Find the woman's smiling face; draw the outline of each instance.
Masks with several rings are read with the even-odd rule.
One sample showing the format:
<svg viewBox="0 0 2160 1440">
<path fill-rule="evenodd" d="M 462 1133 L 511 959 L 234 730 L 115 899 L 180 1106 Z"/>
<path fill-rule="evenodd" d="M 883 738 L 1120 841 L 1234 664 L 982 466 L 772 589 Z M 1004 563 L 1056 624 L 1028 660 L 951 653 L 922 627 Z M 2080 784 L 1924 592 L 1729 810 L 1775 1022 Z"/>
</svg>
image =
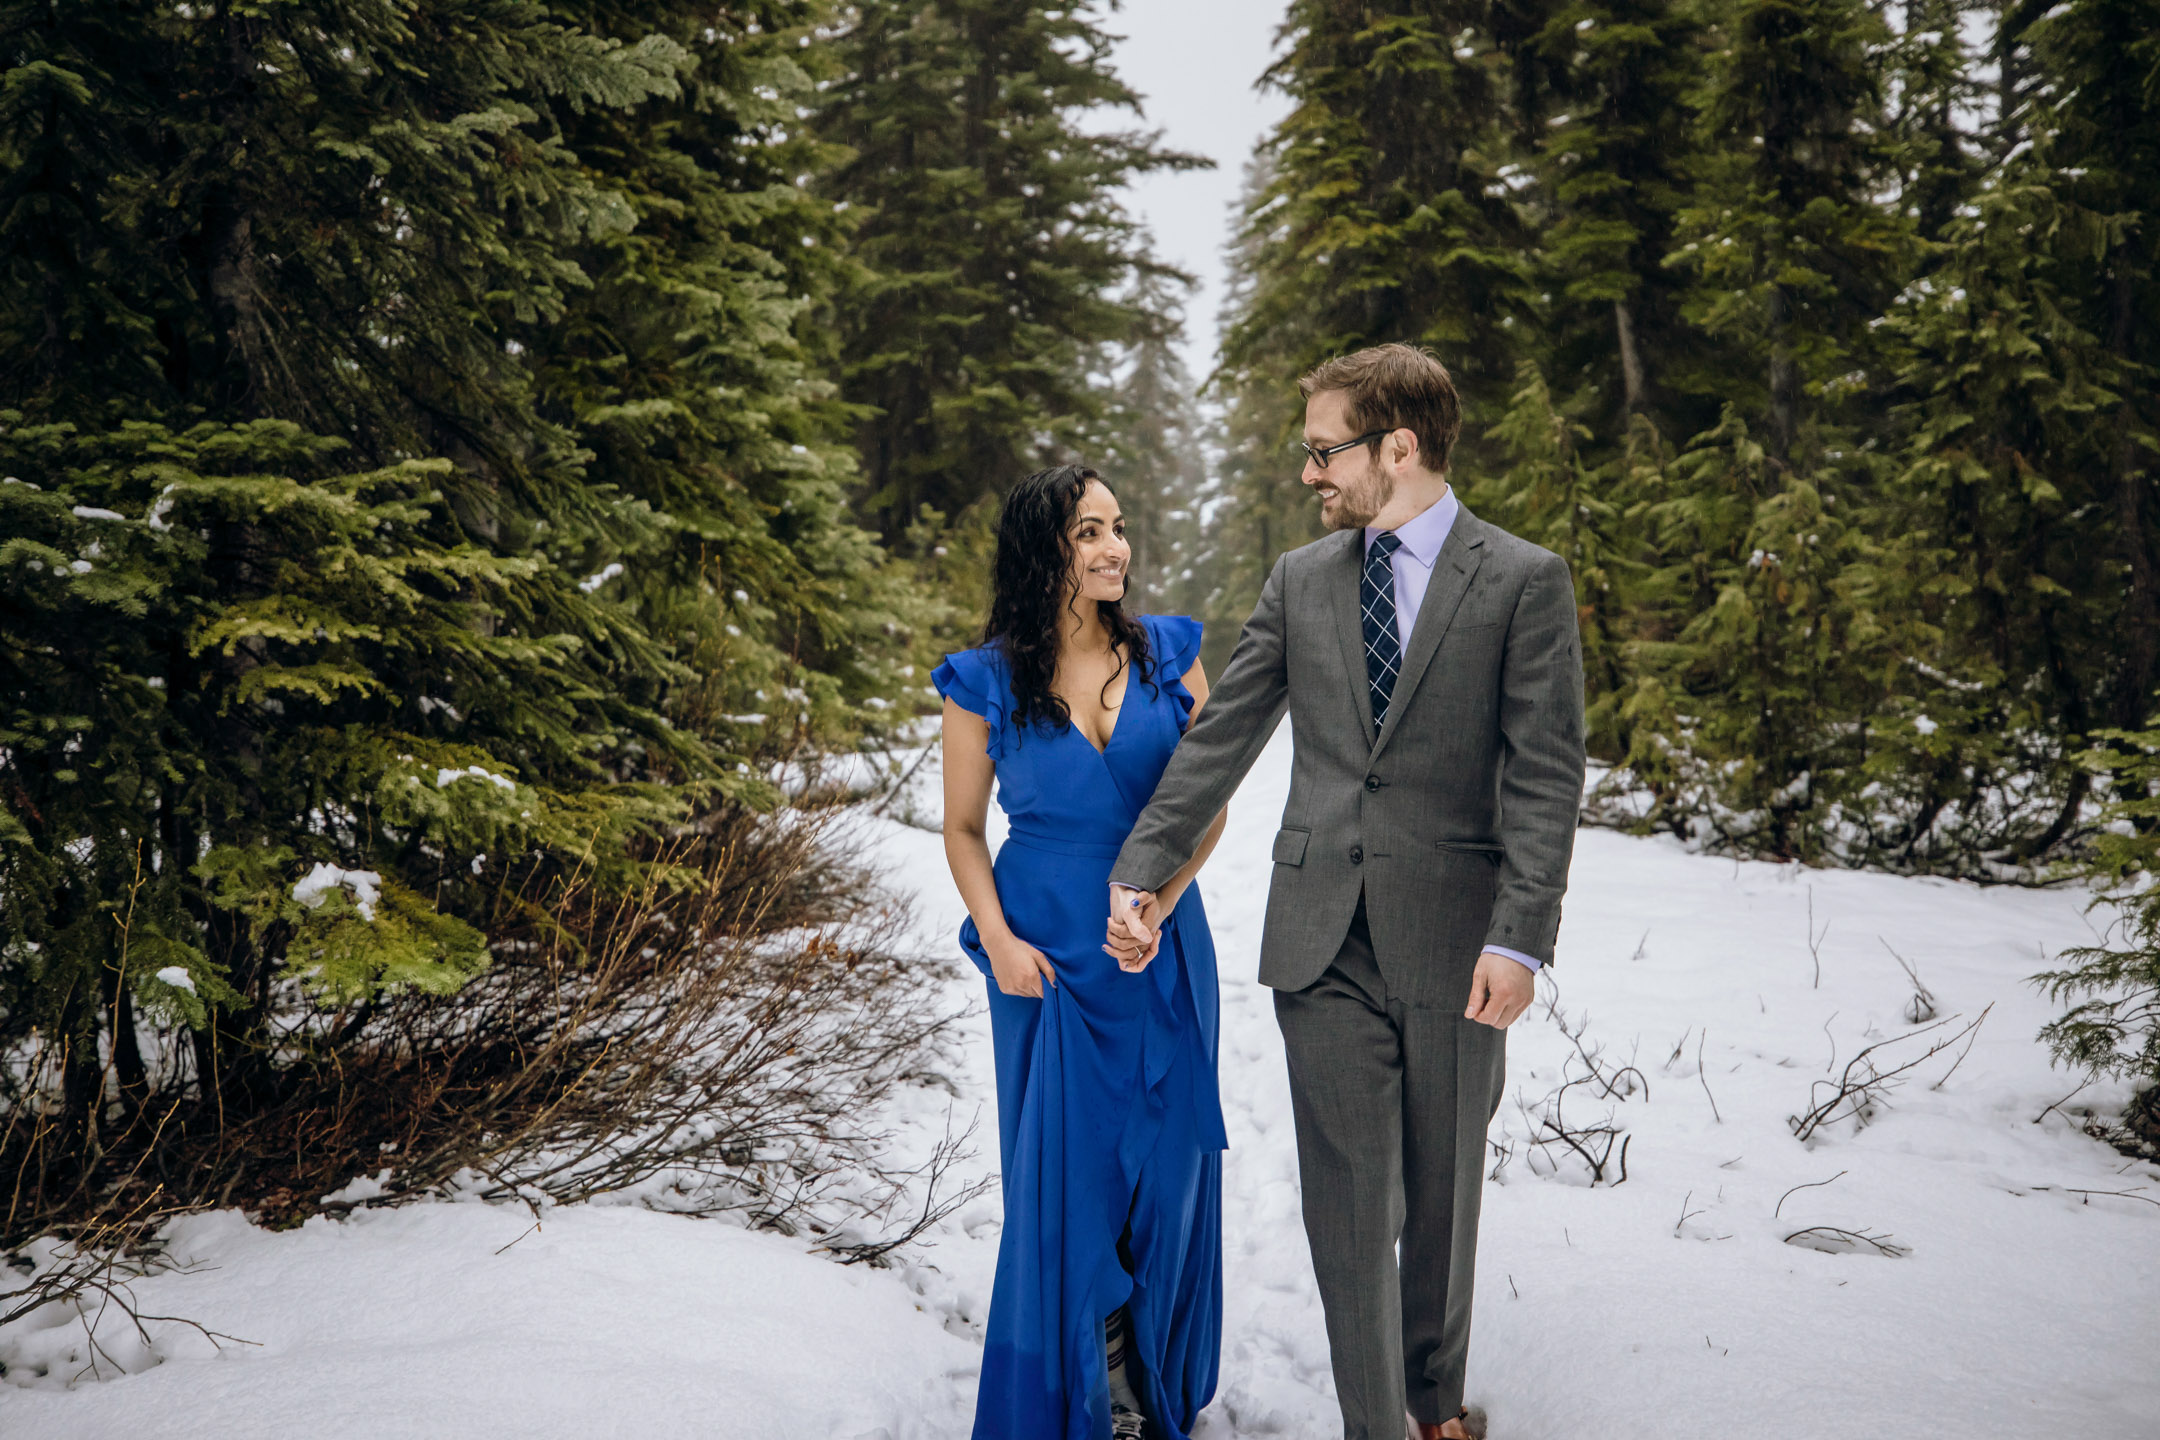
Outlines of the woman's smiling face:
<svg viewBox="0 0 2160 1440">
<path fill-rule="evenodd" d="M 1116 498 L 1100 481 L 1090 479 L 1078 501 L 1068 531 L 1073 554 L 1072 591 L 1078 599 L 1113 603 L 1124 599 L 1131 554 L 1125 535 L 1125 523 Z"/>
</svg>

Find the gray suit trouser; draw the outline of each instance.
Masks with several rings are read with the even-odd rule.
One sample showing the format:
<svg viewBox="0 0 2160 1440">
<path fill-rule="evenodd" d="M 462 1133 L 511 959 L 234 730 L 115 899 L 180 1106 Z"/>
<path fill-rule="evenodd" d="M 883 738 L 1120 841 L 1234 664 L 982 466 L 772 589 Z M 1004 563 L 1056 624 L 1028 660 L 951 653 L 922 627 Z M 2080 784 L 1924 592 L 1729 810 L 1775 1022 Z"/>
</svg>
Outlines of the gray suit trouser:
<svg viewBox="0 0 2160 1440">
<path fill-rule="evenodd" d="M 1286 1046 L 1300 1166 L 1303 1214 L 1326 1321 L 1346 1440 L 1401 1440 L 1405 1409 L 1423 1423 L 1454 1417 L 1463 1399 L 1486 1134 L 1504 1087 L 1505 1032 L 1464 1018 L 1468 990 L 1449 1005 L 1419 1008 L 1390 995 L 1376 962 L 1362 896 L 1349 932 L 1328 970 L 1303 991 L 1275 991 L 1276 1014 Z"/>
</svg>

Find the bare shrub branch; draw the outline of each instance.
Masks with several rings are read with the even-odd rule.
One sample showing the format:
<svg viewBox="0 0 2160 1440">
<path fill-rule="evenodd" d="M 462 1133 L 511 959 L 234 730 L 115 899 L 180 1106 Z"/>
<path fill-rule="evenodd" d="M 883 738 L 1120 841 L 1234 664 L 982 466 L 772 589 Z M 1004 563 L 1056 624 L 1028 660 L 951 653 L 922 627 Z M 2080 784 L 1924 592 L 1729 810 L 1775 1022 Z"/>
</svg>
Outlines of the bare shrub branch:
<svg viewBox="0 0 2160 1440">
<path fill-rule="evenodd" d="M 35 1073 L 54 1084 L 65 1067 L 49 1053 L 0 1057 L 16 1085 L 0 1104 L 0 1164 L 15 1181 L 2 1241 L 94 1223 L 137 1206 L 148 1191 L 196 1205 L 243 1204 L 268 1225 L 452 1192 L 538 1207 L 635 1190 L 646 1204 L 698 1214 L 735 1211 L 757 1225 L 820 1236 L 850 1224 L 855 1246 L 879 1244 L 860 1224 L 865 1205 L 893 1208 L 895 1188 L 942 1178 L 954 1165 L 949 1155 L 927 1174 L 885 1170 L 889 1138 L 874 1128 L 878 1102 L 914 1074 L 954 1019 L 942 997 L 945 965 L 904 955 L 905 910 L 847 856 L 861 848 L 846 811 L 813 798 L 773 816 L 721 811 L 686 827 L 644 867 L 648 880 L 632 894 L 601 894 L 588 871 L 544 872 L 540 858 L 505 878 L 489 933 L 492 964 L 453 996 L 394 992 L 328 1011 L 286 982 L 267 998 L 276 1018 L 258 1065 L 259 1089 L 244 1097 L 202 1093 L 187 1032 L 151 1034 L 152 1092 L 129 1108 L 84 1179 L 51 1185 Z M 371 1177 L 353 1195 L 331 1195 L 356 1177 Z"/>
<path fill-rule="evenodd" d="M 1934 1020 L 1937 1016 L 1939 1008 L 1936 998 L 1919 977 L 1915 966 L 1890 946 L 1886 939 L 1879 935 L 1878 939 L 1901 967 L 1913 988 L 1913 993 L 1903 1012 L 1903 1017 L 1908 1024 L 1919 1024 Z"/>
<path fill-rule="evenodd" d="M 1831 1226 L 1814 1226 L 1786 1235 L 1783 1242 L 1832 1254 L 1871 1252 L 1887 1258 L 1899 1258 L 1911 1253 L 1911 1247 L 1895 1244 L 1889 1234 L 1875 1234 L 1853 1231 Z"/>
<path fill-rule="evenodd" d="M 1836 1081 L 1814 1081 L 1810 1095 L 1810 1109 L 1787 1120 L 1797 1139 L 1807 1141 L 1826 1124 L 1848 1117 L 1864 1127 L 1907 1073 L 1963 1040 L 1969 1044 L 1992 1009 L 1992 1004 L 1962 1028 L 1934 1041 L 1919 1055 L 1885 1070 L 1874 1061 L 1877 1053 L 1951 1025 L 1958 1017 L 1937 1021 L 1921 1029 L 1867 1046 L 1849 1061 Z"/>
<path fill-rule="evenodd" d="M 1792 1187 L 1782 1195 L 1774 1208 L 1773 1219 L 1778 1218 L 1781 1214 L 1783 1203 L 1800 1190 L 1827 1186 L 1849 1172 L 1845 1170 L 1841 1170 L 1827 1180 L 1816 1182 L 1808 1182 Z"/>
<path fill-rule="evenodd" d="M 2080 1203 L 2088 1204 L 2092 1196 L 2130 1199 L 2160 1207 L 2160 1200 L 2140 1193 L 2144 1187 L 2131 1190 L 2097 1190 L 2072 1187 L 2034 1186 L 2034 1190 L 2052 1190 L 2088 1197 Z"/>
<path fill-rule="evenodd" d="M 1679 1238 L 1683 1228 L 1688 1220 L 1706 1212 L 1700 1209 L 1690 1210 L 1687 1205 L 1692 1198 L 1692 1189 L 1684 1196 L 1681 1208 L 1681 1214 L 1673 1230 L 1674 1237 Z"/>
<path fill-rule="evenodd" d="M 144 1312 L 132 1286 L 137 1281 L 165 1273 L 192 1273 L 203 1267 L 173 1261 L 154 1233 L 180 1211 L 137 1208 L 134 1212 L 88 1226 L 60 1241 L 43 1266 L 26 1253 L 7 1256 L 8 1269 L 28 1275 L 25 1285 L 0 1292 L 0 1330 L 50 1307 L 71 1313 L 83 1327 L 89 1374 L 101 1379 L 101 1361 L 126 1374 L 125 1366 L 107 1350 L 99 1332 L 107 1317 L 116 1311 L 146 1349 L 153 1349 L 158 1338 L 149 1327 L 153 1324 L 175 1325 L 193 1330 L 220 1350 L 227 1344 L 251 1345 L 259 1343 L 216 1331 L 189 1317 Z"/>
<path fill-rule="evenodd" d="M 1815 929 L 1812 896 L 1812 885 L 1807 888 L 1807 941 L 1814 967 L 1811 988 L 1819 988 L 1821 968 L 1820 947 L 1831 929 L 1831 922 L 1826 920 L 1819 934 Z"/>
<path fill-rule="evenodd" d="M 1698 1035 L 1698 1077 L 1712 1106 L 1714 1123 L 1722 1124 L 1722 1117 L 1718 1110 L 1714 1096 L 1709 1087 L 1703 1058 L 1703 1049 L 1707 1036 L 1707 1026 Z"/>
<path fill-rule="evenodd" d="M 996 1176 L 983 1176 L 955 1190 L 950 1187 L 954 1169 L 973 1155 L 969 1147 L 979 1123 L 972 1118 L 963 1132 L 955 1136 L 949 1110 L 944 1133 L 923 1166 L 891 1176 L 887 1186 L 888 1202 L 865 1207 L 865 1219 L 888 1225 L 883 1235 L 875 1240 L 851 1239 L 854 1226 L 837 1230 L 814 1248 L 841 1257 L 847 1264 L 864 1263 L 883 1265 L 892 1252 L 912 1242 L 997 1186 Z M 912 1196 L 919 1196 L 914 1217 L 904 1227 L 893 1228 L 887 1219 L 891 1210 Z"/>
<path fill-rule="evenodd" d="M 1631 1138 L 1617 1120 L 1617 1106 L 1638 1095 L 1648 1099 L 1648 1080 L 1634 1064 L 1619 1065 L 1604 1058 L 1603 1046 L 1586 1043 L 1588 1017 L 1573 1022 L 1558 1004 L 1556 988 L 1547 998 L 1547 1012 L 1575 1050 L 1563 1065 L 1562 1083 L 1534 1107 L 1518 1098 L 1518 1106 L 1530 1128 L 1528 1143 L 1556 1172 L 1555 1148 L 1581 1159 L 1593 1183 L 1623 1184 L 1627 1177 L 1627 1156 Z M 1570 1120 L 1564 1111 L 1567 1095 L 1578 1087 L 1593 1091 L 1596 1097 L 1610 1102 L 1604 1120 L 1586 1126 Z M 1510 1148 L 1493 1170 L 1494 1176 L 1512 1155 Z"/>
</svg>

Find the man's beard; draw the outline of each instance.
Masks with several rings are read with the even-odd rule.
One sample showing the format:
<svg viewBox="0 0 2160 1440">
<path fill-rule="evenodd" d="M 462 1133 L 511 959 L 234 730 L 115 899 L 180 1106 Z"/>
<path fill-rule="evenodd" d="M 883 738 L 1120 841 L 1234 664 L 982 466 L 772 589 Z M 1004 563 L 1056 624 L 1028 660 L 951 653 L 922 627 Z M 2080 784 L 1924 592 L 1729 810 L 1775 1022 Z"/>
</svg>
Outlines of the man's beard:
<svg viewBox="0 0 2160 1440">
<path fill-rule="evenodd" d="M 1392 475 L 1374 464 L 1355 483 L 1338 486 L 1336 504 L 1332 513 L 1323 517 L 1334 530 L 1360 529 L 1368 525 L 1392 502 L 1395 487 Z"/>
</svg>

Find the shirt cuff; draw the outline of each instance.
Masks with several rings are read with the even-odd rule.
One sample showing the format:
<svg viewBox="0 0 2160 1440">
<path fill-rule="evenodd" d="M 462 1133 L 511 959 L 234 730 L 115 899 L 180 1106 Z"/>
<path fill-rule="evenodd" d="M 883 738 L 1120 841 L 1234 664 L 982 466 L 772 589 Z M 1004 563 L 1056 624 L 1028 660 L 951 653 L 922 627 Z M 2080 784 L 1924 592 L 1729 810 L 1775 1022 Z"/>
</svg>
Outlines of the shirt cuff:
<svg viewBox="0 0 2160 1440">
<path fill-rule="evenodd" d="M 1483 947 L 1483 951 L 1497 954 L 1518 962 L 1534 972 L 1540 970 L 1542 962 L 1530 955 L 1505 947 L 1486 943 Z"/>
</svg>

